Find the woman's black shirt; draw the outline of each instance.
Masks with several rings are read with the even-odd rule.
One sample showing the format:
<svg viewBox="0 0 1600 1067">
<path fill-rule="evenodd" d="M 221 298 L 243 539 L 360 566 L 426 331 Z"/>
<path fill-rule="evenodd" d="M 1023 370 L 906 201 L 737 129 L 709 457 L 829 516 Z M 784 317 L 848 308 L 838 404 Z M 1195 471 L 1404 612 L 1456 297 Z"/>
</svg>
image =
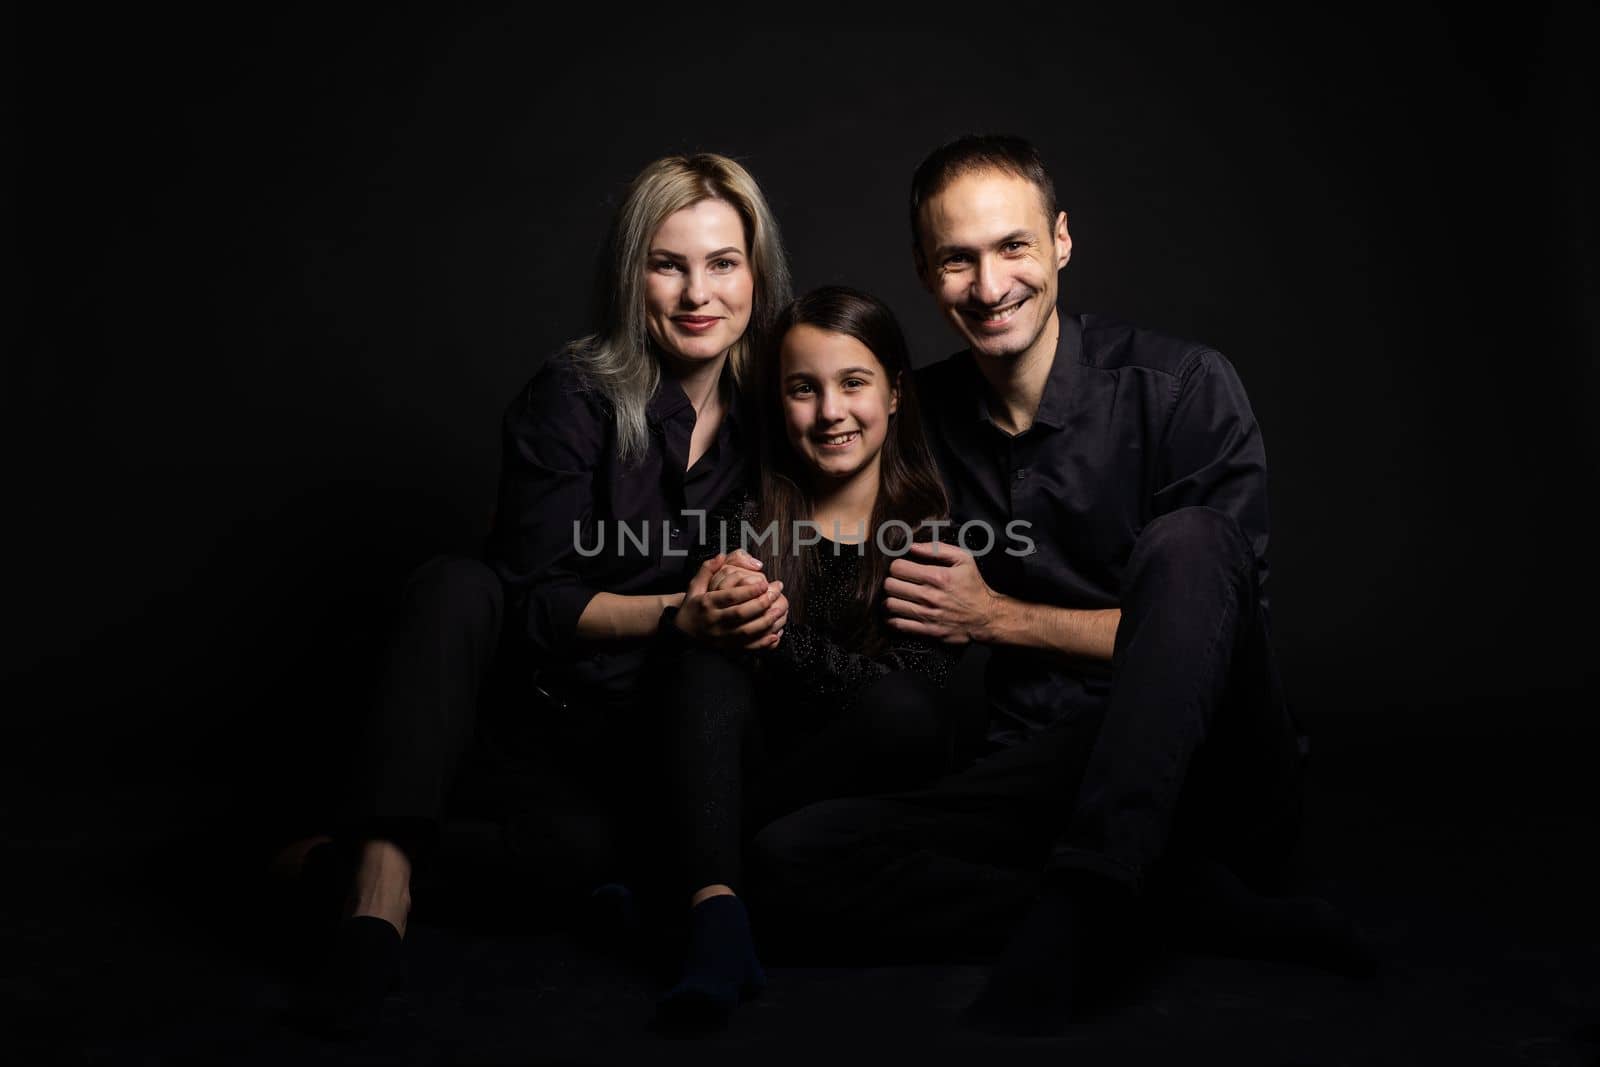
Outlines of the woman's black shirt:
<svg viewBox="0 0 1600 1067">
<path fill-rule="evenodd" d="M 649 639 L 589 642 L 576 637 L 577 622 L 592 597 L 602 591 L 626 596 L 683 592 L 689 551 L 699 543 L 705 515 L 746 480 L 748 446 L 741 433 L 737 393 L 727 372 L 723 382 L 724 415 L 713 443 L 691 469 L 686 469 L 696 413 L 678 383 L 664 377 L 646 409 L 650 443 L 643 457 L 624 465 L 618 458 L 616 425 L 610 405 L 564 353 L 551 358 L 511 402 L 503 418 L 503 452 L 496 516 L 484 555 L 507 587 L 509 626 L 521 628 L 532 647 L 542 682 L 561 696 L 615 704 L 631 702 L 634 682 L 644 663 Z"/>
</svg>

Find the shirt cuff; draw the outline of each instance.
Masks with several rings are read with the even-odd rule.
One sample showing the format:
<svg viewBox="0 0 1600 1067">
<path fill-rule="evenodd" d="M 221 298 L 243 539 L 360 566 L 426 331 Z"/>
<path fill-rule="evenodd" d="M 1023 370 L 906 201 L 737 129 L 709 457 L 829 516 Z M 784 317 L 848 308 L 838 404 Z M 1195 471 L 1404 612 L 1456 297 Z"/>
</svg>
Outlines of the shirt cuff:
<svg viewBox="0 0 1600 1067">
<path fill-rule="evenodd" d="M 672 647 L 682 647 L 689 644 L 690 640 L 687 634 L 677 626 L 675 621 L 679 609 L 679 605 L 669 605 L 662 610 L 657 631 L 658 640 Z"/>
<path fill-rule="evenodd" d="M 533 645 L 539 650 L 555 653 L 568 652 L 576 643 L 578 621 L 590 601 L 599 593 L 599 589 L 574 583 L 550 586 L 530 591 L 528 608 L 528 634 Z"/>
</svg>

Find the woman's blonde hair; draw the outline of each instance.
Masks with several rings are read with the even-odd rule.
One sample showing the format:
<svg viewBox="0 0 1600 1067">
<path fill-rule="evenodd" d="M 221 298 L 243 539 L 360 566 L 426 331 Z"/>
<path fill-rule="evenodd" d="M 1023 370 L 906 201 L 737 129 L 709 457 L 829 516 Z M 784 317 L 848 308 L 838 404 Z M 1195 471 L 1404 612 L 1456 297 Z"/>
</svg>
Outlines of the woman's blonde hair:
<svg viewBox="0 0 1600 1067">
<path fill-rule="evenodd" d="M 596 294 L 596 323 L 592 333 L 566 346 L 579 372 L 610 401 L 616 423 L 619 457 L 624 463 L 641 457 L 648 447 L 647 406 L 660 381 L 661 369 L 647 329 L 645 305 L 646 267 L 651 241 L 661 224 L 677 211 L 711 199 L 727 202 L 741 218 L 754 282 L 751 317 L 746 331 L 730 349 L 729 365 L 737 383 L 745 382 L 755 353 L 791 296 L 790 277 L 777 223 L 757 182 L 740 164 L 724 156 L 706 153 L 668 156 L 651 163 L 633 180 L 614 218 L 606 252 L 600 265 Z"/>
</svg>

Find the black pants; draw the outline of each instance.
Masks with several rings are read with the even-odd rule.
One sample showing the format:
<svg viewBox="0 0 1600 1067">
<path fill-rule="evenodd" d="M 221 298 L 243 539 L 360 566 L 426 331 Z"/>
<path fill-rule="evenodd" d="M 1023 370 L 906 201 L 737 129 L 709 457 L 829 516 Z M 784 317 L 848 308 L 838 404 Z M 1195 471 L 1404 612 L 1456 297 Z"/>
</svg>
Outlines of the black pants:
<svg viewBox="0 0 1600 1067">
<path fill-rule="evenodd" d="M 1233 520 L 1212 509 L 1187 508 L 1160 517 L 1142 532 L 1127 566 L 1110 695 L 1098 714 L 1078 715 L 922 789 L 880 796 L 826 801 L 781 818 L 757 834 L 749 851 L 753 893 L 807 945 L 864 945 L 906 956 L 993 949 L 1031 901 L 1048 871 L 1085 870 L 1140 888 L 1164 866 L 1197 854 L 1223 860 L 1258 885 L 1285 859 L 1299 832 L 1301 762 L 1297 733 L 1284 701 L 1258 600 L 1252 549 Z"/>
<path fill-rule="evenodd" d="M 413 883 L 422 894 L 481 903 L 501 891 L 507 901 L 546 893 L 558 898 L 607 881 L 630 879 L 640 861 L 637 842 L 649 840 L 631 816 L 651 804 L 648 762 L 660 739 L 639 734 L 617 709 L 556 709 L 537 698 L 532 665 L 519 634 L 505 631 L 502 584 L 489 567 L 474 559 L 436 558 L 409 576 L 401 599 L 338 830 L 344 840 L 390 839 L 414 861 Z"/>
<path fill-rule="evenodd" d="M 860 795 L 913 786 L 936 778 L 950 768 L 953 731 L 943 694 L 924 678 L 908 672 L 893 672 L 876 679 L 845 703 L 798 700 L 776 680 L 762 677 L 747 659 L 692 646 L 664 662 L 658 679 L 667 719 L 677 734 L 669 751 L 670 803 L 675 816 L 680 890 L 685 895 L 713 883 L 743 888 L 741 849 L 748 831 L 782 814 L 822 798 Z"/>
</svg>

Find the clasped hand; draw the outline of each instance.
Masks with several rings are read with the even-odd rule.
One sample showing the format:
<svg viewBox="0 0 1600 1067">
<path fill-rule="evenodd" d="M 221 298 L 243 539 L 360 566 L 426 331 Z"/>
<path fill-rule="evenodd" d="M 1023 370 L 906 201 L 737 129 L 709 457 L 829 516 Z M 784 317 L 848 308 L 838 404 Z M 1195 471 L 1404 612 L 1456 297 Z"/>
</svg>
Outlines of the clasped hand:
<svg viewBox="0 0 1600 1067">
<path fill-rule="evenodd" d="M 693 639 L 718 648 L 757 651 L 777 647 L 788 618 L 788 601 L 782 594 L 782 581 L 769 582 L 761 572 L 762 563 L 742 550 L 712 557 L 701 566 L 691 581 L 675 618 L 677 627 Z"/>
</svg>

